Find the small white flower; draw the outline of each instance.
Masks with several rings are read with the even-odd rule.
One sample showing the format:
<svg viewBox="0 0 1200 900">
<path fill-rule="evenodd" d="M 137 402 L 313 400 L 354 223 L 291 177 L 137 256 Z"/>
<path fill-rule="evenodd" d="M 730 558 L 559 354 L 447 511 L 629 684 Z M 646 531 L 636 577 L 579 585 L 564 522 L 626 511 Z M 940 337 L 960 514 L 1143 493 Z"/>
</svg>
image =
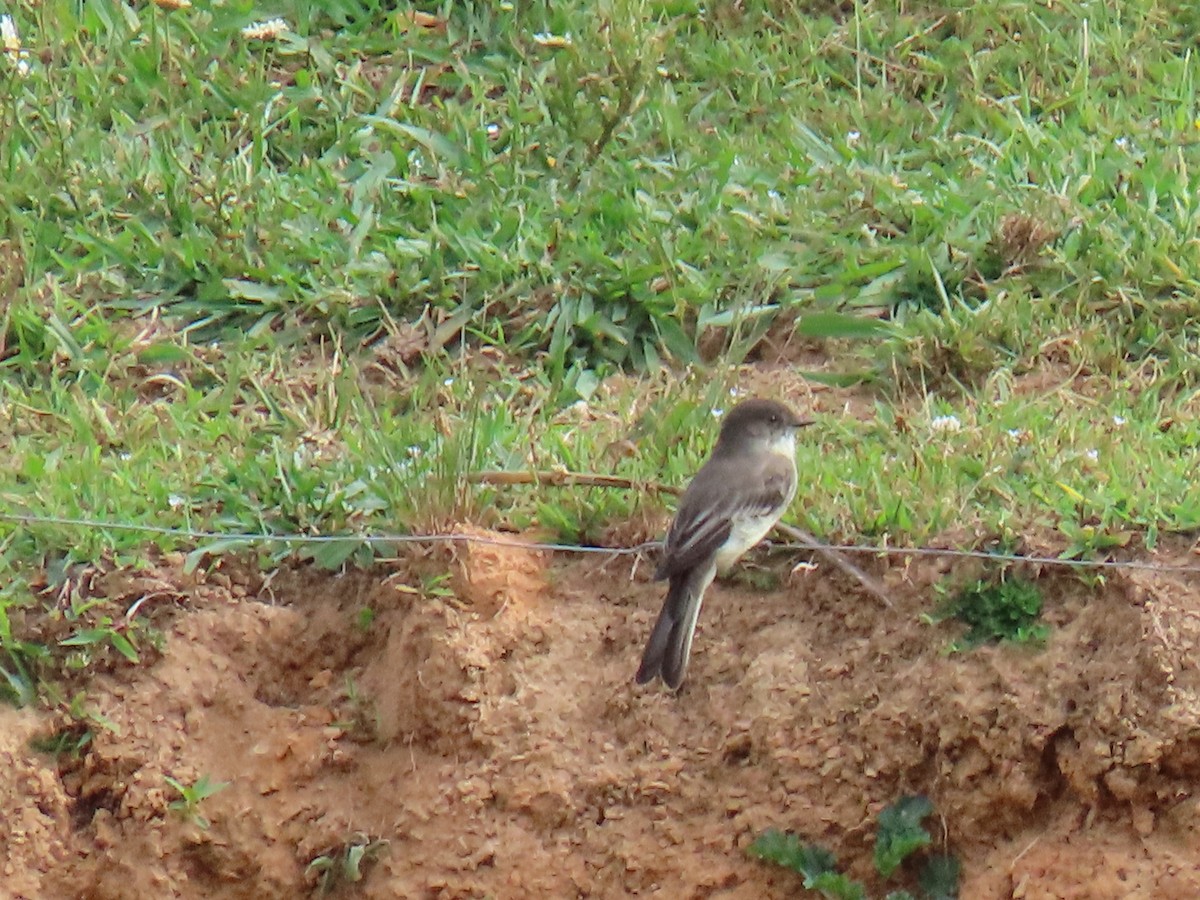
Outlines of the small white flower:
<svg viewBox="0 0 1200 900">
<path fill-rule="evenodd" d="M 1121 149 L 1125 149 L 1128 145 L 1128 138 L 1123 136 L 1114 139 L 1115 146 Z"/>
<path fill-rule="evenodd" d="M 28 52 L 22 48 L 21 41 L 13 20 L 10 15 L 0 15 L 0 46 L 13 63 L 19 75 L 23 77 L 29 73 Z"/>
<path fill-rule="evenodd" d="M 253 23 L 241 29 L 241 34 L 246 40 L 255 41 L 270 41 L 275 40 L 290 30 L 288 23 L 283 19 L 278 17 L 267 20 Z"/>
<path fill-rule="evenodd" d="M 931 420 L 930 425 L 932 431 L 954 433 L 960 431 L 962 426 L 960 421 L 956 416 L 950 415 L 939 416 Z"/>
<path fill-rule="evenodd" d="M 168 495 L 168 504 L 173 509 L 177 509 L 183 506 L 185 502 L 185 499 L 179 495 L 173 493 Z"/>
<path fill-rule="evenodd" d="M 453 385 L 455 380 L 453 377 L 448 377 L 443 380 L 443 385 L 448 387 Z"/>
<path fill-rule="evenodd" d="M 1125 425 L 1127 421 L 1125 417 L 1118 415 L 1114 415 L 1112 419 L 1114 425 L 1119 427 Z"/>
<path fill-rule="evenodd" d="M 532 35 L 534 42 L 542 46 L 554 48 L 564 48 L 573 46 L 573 40 L 571 34 L 568 32 L 562 35 L 557 35 L 547 32 L 539 32 Z"/>
<path fill-rule="evenodd" d="M 846 139 L 848 144 L 855 144 L 861 139 L 861 133 L 857 130 L 852 130 L 847 133 Z"/>
<path fill-rule="evenodd" d="M 421 457 L 424 451 L 422 447 L 414 444 L 407 447 L 406 450 L 408 456 L 413 459 Z"/>
<path fill-rule="evenodd" d="M 773 200 L 781 200 L 782 196 L 779 191 L 772 189 L 768 191 L 768 197 Z"/>
<path fill-rule="evenodd" d="M 724 412 L 723 408 L 717 407 L 712 408 L 712 414 L 714 418 L 718 418 L 722 416 Z"/>
<path fill-rule="evenodd" d="M 485 128 L 486 132 L 489 137 L 494 137 L 498 135 L 500 131 L 500 126 L 495 123 L 488 123 Z"/>
<path fill-rule="evenodd" d="M 671 72 L 665 67 L 660 65 L 656 67 L 656 72 L 660 77 L 667 78 L 671 77 Z"/>
<path fill-rule="evenodd" d="M 1085 452 L 1085 456 L 1091 461 L 1098 461 L 1098 450 L 1094 449 L 1090 449 Z"/>
<path fill-rule="evenodd" d="M 1024 435 L 1024 431 L 1021 429 L 1015 428 L 1013 429 L 1008 429 L 1007 432 L 1008 436 L 1013 439 L 1021 439 Z"/>
</svg>

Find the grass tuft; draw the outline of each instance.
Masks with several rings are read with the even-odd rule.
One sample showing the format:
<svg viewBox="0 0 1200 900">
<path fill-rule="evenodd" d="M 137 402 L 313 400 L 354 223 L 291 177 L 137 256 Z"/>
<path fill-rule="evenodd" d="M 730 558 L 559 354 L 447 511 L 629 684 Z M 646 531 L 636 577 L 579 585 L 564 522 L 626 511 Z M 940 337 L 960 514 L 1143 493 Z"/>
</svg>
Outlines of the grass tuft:
<svg viewBox="0 0 1200 900">
<path fill-rule="evenodd" d="M 1050 631 L 1046 624 L 1038 622 L 1043 606 L 1043 595 L 1037 584 L 1014 576 L 997 582 L 980 581 L 959 591 L 939 611 L 940 617 L 955 617 L 969 627 L 966 634 L 952 645 L 952 649 L 959 650 L 968 649 L 987 642 L 1006 641 L 1021 643 L 1044 641 Z"/>
</svg>

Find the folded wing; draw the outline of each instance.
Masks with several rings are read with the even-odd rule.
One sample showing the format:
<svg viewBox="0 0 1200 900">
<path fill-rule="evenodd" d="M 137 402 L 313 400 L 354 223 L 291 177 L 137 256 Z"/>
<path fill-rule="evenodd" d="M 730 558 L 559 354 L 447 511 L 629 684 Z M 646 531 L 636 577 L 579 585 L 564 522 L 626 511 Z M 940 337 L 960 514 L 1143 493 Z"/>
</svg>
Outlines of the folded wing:
<svg viewBox="0 0 1200 900">
<path fill-rule="evenodd" d="M 735 519 L 763 516 L 780 509 L 789 501 L 795 488 L 794 470 L 789 460 L 770 456 L 757 472 L 747 473 L 734 461 L 713 457 L 697 474 L 685 492 L 665 543 L 664 554 L 656 573 L 657 579 L 666 579 L 709 561 L 730 536 Z"/>
</svg>

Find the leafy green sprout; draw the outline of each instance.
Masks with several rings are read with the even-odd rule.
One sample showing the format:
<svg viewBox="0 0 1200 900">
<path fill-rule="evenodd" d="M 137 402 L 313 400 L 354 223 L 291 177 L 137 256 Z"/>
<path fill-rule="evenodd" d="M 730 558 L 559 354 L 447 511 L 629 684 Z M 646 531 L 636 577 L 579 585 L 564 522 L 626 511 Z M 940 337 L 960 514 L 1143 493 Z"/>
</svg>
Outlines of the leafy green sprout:
<svg viewBox="0 0 1200 900">
<path fill-rule="evenodd" d="M 348 718 L 339 724 L 343 725 L 348 733 L 358 739 L 373 740 L 379 735 L 378 717 L 373 702 L 363 694 L 354 678 L 347 676 L 345 683 L 344 695 L 349 712 Z"/>
<path fill-rule="evenodd" d="M 358 610 L 354 617 L 354 627 L 360 632 L 367 635 L 371 630 L 376 619 L 377 615 L 374 609 L 368 606 L 364 606 Z"/>
<path fill-rule="evenodd" d="M 867 900 L 866 887 L 838 870 L 836 856 L 825 848 L 804 842 L 794 834 L 771 829 L 759 836 L 747 850 L 752 856 L 790 869 L 802 875 L 805 889 L 816 891 L 829 900 Z M 933 839 L 921 822 L 933 812 L 933 805 L 924 796 L 904 796 L 882 811 L 878 818 L 874 856 L 876 870 L 882 879 L 889 880 L 906 861 L 930 846 Z M 918 875 L 918 883 L 925 900 L 953 900 L 958 897 L 959 861 L 947 854 L 929 854 L 922 857 L 923 864 Z M 914 894 L 899 889 L 886 894 L 887 900 L 913 900 Z"/>
<path fill-rule="evenodd" d="M 169 808 L 178 813 L 186 820 L 204 831 L 212 824 L 200 811 L 201 802 L 230 786 L 228 782 L 212 782 L 208 775 L 203 775 L 190 785 L 186 785 L 170 776 L 163 776 L 166 783 L 180 794 L 180 798 L 169 803 Z"/>
<path fill-rule="evenodd" d="M 341 885 L 359 883 L 365 875 L 365 866 L 376 858 L 388 845 L 387 840 L 375 840 L 364 834 L 358 834 L 352 839 L 339 847 L 335 847 L 316 857 L 306 866 L 306 872 L 316 873 L 318 877 L 318 892 L 323 896 L 332 892 Z"/>
<path fill-rule="evenodd" d="M 837 871 L 837 859 L 833 853 L 818 846 L 804 843 L 796 835 L 771 829 L 759 836 L 749 847 L 750 854 L 758 858 L 793 870 L 803 876 L 804 887 L 808 890 L 817 891 L 830 900 L 866 900 L 865 888 L 844 874 Z"/>
<path fill-rule="evenodd" d="M 879 817 L 874 859 L 877 871 L 885 878 L 890 877 L 908 856 L 931 844 L 931 836 L 921 824 L 922 820 L 933 812 L 932 802 L 922 796 L 905 796 L 882 811 Z"/>
</svg>

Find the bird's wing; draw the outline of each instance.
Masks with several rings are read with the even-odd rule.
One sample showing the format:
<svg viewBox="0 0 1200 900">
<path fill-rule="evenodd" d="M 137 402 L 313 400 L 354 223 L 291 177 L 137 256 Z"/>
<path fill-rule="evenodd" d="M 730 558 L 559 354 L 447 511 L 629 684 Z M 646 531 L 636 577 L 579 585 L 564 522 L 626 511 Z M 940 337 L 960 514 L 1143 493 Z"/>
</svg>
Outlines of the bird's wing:
<svg viewBox="0 0 1200 900">
<path fill-rule="evenodd" d="M 767 514 L 779 508 L 789 500 L 795 487 L 794 470 L 789 460 L 770 455 L 753 478 L 746 478 L 742 470 L 732 468 L 727 460 L 713 458 L 699 471 L 685 492 L 667 537 L 663 556 L 656 573 L 656 578 L 663 579 L 691 569 L 715 554 L 730 536 L 734 519 Z M 748 484 L 751 488 L 741 490 L 731 489 L 731 485 Z"/>
</svg>

